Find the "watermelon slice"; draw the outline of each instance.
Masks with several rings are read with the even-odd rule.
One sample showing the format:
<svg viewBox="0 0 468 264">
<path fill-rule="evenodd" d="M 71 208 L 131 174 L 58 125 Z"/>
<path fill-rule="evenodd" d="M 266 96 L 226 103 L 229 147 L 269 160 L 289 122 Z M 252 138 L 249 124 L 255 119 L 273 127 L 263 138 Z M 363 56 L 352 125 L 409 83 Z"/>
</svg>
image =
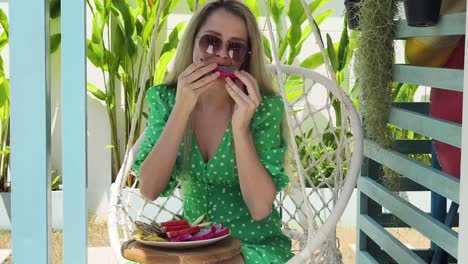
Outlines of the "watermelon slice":
<svg viewBox="0 0 468 264">
<path fill-rule="evenodd" d="M 185 229 L 191 227 L 188 225 L 176 225 L 172 226 L 168 226 L 162 227 L 162 231 L 164 232 L 168 232 L 180 230 Z"/>
<path fill-rule="evenodd" d="M 192 234 L 196 233 L 200 231 L 200 227 L 196 226 L 192 227 L 191 227 L 184 229 L 175 231 L 171 231 L 166 233 L 169 238 L 173 238 L 186 234 Z"/>
<path fill-rule="evenodd" d="M 176 226 L 185 225 L 189 225 L 187 220 L 183 219 L 184 220 L 173 220 L 164 222 L 159 225 L 164 227 L 168 226 Z"/>
</svg>

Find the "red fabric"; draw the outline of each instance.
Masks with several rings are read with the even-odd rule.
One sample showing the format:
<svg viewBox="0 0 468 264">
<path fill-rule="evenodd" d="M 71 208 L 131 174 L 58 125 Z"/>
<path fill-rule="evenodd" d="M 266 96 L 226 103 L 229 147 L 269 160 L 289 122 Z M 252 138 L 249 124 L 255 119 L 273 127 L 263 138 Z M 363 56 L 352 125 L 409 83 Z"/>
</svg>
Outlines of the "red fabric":
<svg viewBox="0 0 468 264">
<path fill-rule="evenodd" d="M 430 98 L 430 112 L 431 116 L 461 124 L 462 120 L 462 104 L 463 100 L 462 92 L 449 91 L 444 89 L 432 88 Z M 455 177 L 460 178 L 461 153 L 461 149 L 448 144 L 437 141 L 435 141 L 435 150 L 437 154 L 438 160 L 443 171 Z M 454 69 L 464 69 L 464 52 L 465 42 L 463 37 L 457 45 L 457 46 L 452 53 L 444 67 Z"/>
</svg>

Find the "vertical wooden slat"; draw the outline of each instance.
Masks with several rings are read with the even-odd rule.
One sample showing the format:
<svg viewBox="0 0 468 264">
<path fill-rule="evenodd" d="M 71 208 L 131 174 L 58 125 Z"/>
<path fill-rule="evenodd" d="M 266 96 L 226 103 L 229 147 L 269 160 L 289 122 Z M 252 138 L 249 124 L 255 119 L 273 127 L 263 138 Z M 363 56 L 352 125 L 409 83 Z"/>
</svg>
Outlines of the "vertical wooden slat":
<svg viewBox="0 0 468 264">
<path fill-rule="evenodd" d="M 64 251 L 64 263 L 69 264 L 73 263 L 80 264 L 87 263 L 87 199 L 86 195 L 87 183 L 87 161 L 86 156 L 87 146 L 86 133 L 87 129 L 86 120 L 86 11 L 85 0 L 61 1 L 62 23 L 62 114 L 63 119 L 62 138 L 62 149 L 64 201 L 64 214 L 63 231 L 64 241 L 63 245 Z"/>
<path fill-rule="evenodd" d="M 466 250 L 468 247 L 468 87 L 468 70 L 465 66 L 464 75 L 464 88 L 463 101 L 462 140 L 462 144 L 461 151 L 462 149 L 461 166 L 460 189 L 460 215 L 459 222 L 460 226 L 459 230 L 458 257 L 458 263 L 468 263 L 468 250 Z M 465 65 L 468 65 L 468 52 L 467 54 L 468 46 L 468 42 L 465 42 Z M 465 32 L 468 31 L 468 22 L 465 25 Z"/>
<path fill-rule="evenodd" d="M 34 263 L 39 264 L 51 263 L 50 246 L 51 221 L 50 198 L 50 78 L 49 43 L 49 1 L 41 0 L 32 1 L 16 0 L 9 2 L 10 36 L 11 102 L 11 162 L 12 184 L 12 229 L 13 263 L 18 264 Z"/>
</svg>

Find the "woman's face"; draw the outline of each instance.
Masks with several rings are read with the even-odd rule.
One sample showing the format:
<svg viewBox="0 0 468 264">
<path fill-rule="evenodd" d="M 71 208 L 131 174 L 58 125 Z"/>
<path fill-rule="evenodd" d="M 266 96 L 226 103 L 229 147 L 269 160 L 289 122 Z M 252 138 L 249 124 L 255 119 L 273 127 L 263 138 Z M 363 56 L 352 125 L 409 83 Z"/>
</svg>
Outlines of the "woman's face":
<svg viewBox="0 0 468 264">
<path fill-rule="evenodd" d="M 249 50 L 248 45 L 248 34 L 245 22 L 239 17 L 220 8 L 219 10 L 215 11 L 208 17 L 196 36 L 193 57 L 193 62 L 197 62 L 204 61 L 210 63 L 217 62 L 219 65 L 230 66 L 238 70 L 247 58 Z"/>
</svg>

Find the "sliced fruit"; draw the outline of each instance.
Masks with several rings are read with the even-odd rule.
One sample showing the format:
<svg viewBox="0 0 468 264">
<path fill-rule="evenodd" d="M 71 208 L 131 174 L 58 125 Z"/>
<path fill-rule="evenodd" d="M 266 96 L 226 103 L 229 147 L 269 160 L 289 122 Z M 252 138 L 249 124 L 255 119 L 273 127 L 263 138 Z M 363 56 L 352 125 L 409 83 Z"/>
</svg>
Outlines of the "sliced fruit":
<svg viewBox="0 0 468 264">
<path fill-rule="evenodd" d="M 234 74 L 235 69 L 229 66 L 220 65 L 219 67 L 218 65 L 217 71 L 220 72 L 220 76 L 223 77 L 228 77 L 233 78 L 231 79 L 238 78 Z"/>
<path fill-rule="evenodd" d="M 175 231 L 185 229 L 191 227 L 188 225 L 178 225 L 176 226 L 168 226 L 162 227 L 162 231 L 165 232 Z"/>
<path fill-rule="evenodd" d="M 189 225 L 187 220 L 183 219 L 184 220 L 173 220 L 164 222 L 160 224 L 160 225 L 164 227 L 168 226 Z"/>
<path fill-rule="evenodd" d="M 176 213 L 173 217 L 173 220 L 187 220 L 187 218 L 181 215 L 177 214 Z"/>
<path fill-rule="evenodd" d="M 196 233 L 200 231 L 200 227 L 196 226 L 192 227 L 191 227 L 184 229 L 175 231 L 167 232 L 166 233 L 169 238 L 173 238 L 186 234 L 192 234 Z"/>
<path fill-rule="evenodd" d="M 208 239 L 213 238 L 216 232 L 216 228 L 213 226 L 212 226 L 208 228 L 204 228 L 197 233 L 193 235 L 192 239 L 191 240 L 193 241 L 204 240 Z"/>
<path fill-rule="evenodd" d="M 195 220 L 192 224 L 192 225 L 196 225 L 200 224 L 204 222 L 207 222 L 208 221 L 207 217 L 208 218 L 206 214 L 204 214 L 202 215 Z"/>
<path fill-rule="evenodd" d="M 139 233 L 133 233 L 131 237 L 135 239 L 143 239 L 146 235 Z"/>
<path fill-rule="evenodd" d="M 214 237 L 219 237 L 224 236 L 229 234 L 230 232 L 229 228 L 225 227 L 222 228 L 218 230 L 216 230 Z"/>
<path fill-rule="evenodd" d="M 185 235 L 181 235 L 177 237 L 171 238 L 169 238 L 169 241 L 172 242 L 178 242 L 190 240 L 192 237 L 192 235 L 190 234 L 183 234 Z"/>
<path fill-rule="evenodd" d="M 147 235 L 154 234 L 152 235 L 157 235 L 161 232 L 159 232 L 150 225 L 146 223 L 139 221 L 135 221 L 135 223 L 134 224 L 136 233 L 139 233 Z"/>
<path fill-rule="evenodd" d="M 200 228 L 204 227 L 208 227 L 212 225 L 214 223 L 210 222 L 206 222 L 196 225 L 197 226 L 202 227 Z"/>
<path fill-rule="evenodd" d="M 144 237 L 143 240 L 152 241 L 157 241 L 164 242 L 168 240 L 165 239 L 157 236 L 151 235 Z"/>
</svg>

